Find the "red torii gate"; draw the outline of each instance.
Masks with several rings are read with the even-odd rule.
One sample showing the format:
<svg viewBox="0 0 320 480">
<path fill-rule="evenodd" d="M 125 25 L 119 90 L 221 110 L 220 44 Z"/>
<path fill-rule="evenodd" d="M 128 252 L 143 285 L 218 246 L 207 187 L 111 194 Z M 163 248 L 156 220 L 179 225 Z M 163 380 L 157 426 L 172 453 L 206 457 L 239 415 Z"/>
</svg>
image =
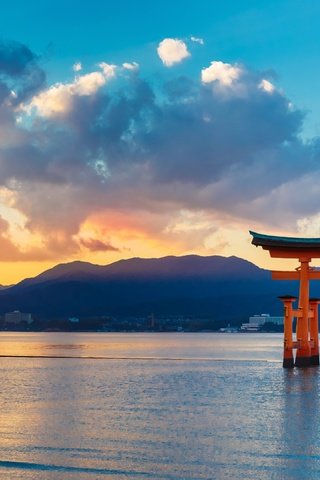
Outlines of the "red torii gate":
<svg viewBox="0 0 320 480">
<path fill-rule="evenodd" d="M 252 231 L 248 232 L 253 236 L 252 244 L 256 246 L 260 246 L 264 249 L 269 251 L 271 257 L 278 258 L 291 258 L 296 259 L 300 262 L 300 266 L 294 271 L 272 271 L 272 279 L 277 280 L 296 280 L 300 281 L 298 308 L 293 309 L 293 302 L 297 300 L 297 297 L 287 295 L 279 297 L 284 305 L 284 344 L 283 367 L 288 368 L 295 366 L 300 367 L 304 367 L 312 365 L 319 365 L 318 311 L 318 306 L 320 299 L 314 298 L 309 298 L 309 281 L 315 279 L 320 279 L 320 271 L 314 269 L 308 265 L 313 258 L 320 258 L 320 238 L 303 238 L 272 236 L 258 233 Z M 297 321 L 296 328 L 296 341 L 293 340 L 293 333 L 292 324 L 295 317 Z M 293 356 L 293 349 L 297 349 L 295 363 Z"/>
</svg>

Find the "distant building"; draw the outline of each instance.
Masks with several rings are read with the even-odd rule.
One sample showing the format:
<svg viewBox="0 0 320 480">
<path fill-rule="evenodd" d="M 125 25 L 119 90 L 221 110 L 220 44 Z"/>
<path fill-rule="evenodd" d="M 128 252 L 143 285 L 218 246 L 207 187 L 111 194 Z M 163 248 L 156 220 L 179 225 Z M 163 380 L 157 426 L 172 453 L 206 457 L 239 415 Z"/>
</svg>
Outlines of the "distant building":
<svg viewBox="0 0 320 480">
<path fill-rule="evenodd" d="M 284 317 L 282 316 L 271 316 L 268 314 L 259 314 L 261 315 L 256 315 L 249 317 L 249 323 L 254 324 L 263 325 L 266 323 L 273 323 L 279 325 L 283 325 L 284 323 Z"/>
<path fill-rule="evenodd" d="M 151 313 L 150 317 L 149 315 L 147 320 L 148 322 L 148 327 L 152 329 L 156 328 L 155 327 L 155 318 L 154 313 Z"/>
<path fill-rule="evenodd" d="M 262 324 L 254 323 L 248 322 L 250 323 L 242 323 L 241 328 L 240 326 L 240 331 L 243 332 L 257 332 L 261 330 L 261 328 Z"/>
<path fill-rule="evenodd" d="M 234 327 L 230 327 L 230 322 L 227 327 L 223 327 L 218 330 L 219 332 L 226 333 L 234 333 L 238 332 L 238 328 Z"/>
<path fill-rule="evenodd" d="M 271 316 L 268 314 L 259 314 L 261 315 L 256 315 L 249 317 L 249 322 L 247 323 L 243 323 L 240 328 L 241 331 L 246 332 L 257 332 L 261 330 L 263 325 L 267 323 L 272 323 L 278 325 L 283 325 L 284 323 L 284 317 L 280 316 Z"/>
<path fill-rule="evenodd" d="M 5 322 L 9 324 L 20 324 L 21 322 L 25 322 L 29 324 L 32 323 L 33 319 L 32 318 L 31 313 L 23 313 L 17 310 L 16 311 L 5 313 Z"/>
<path fill-rule="evenodd" d="M 80 320 L 78 319 L 80 318 L 75 317 L 71 317 L 68 319 L 70 323 L 77 324 L 78 324 Z"/>
</svg>

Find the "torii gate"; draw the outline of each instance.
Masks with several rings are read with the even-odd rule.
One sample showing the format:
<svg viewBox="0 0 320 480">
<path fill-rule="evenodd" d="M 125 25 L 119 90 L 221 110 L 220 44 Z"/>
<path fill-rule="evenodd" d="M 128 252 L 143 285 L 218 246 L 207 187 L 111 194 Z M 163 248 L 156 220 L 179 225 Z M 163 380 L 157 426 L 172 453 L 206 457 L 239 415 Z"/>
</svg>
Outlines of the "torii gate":
<svg viewBox="0 0 320 480">
<path fill-rule="evenodd" d="M 279 297 L 284 305 L 284 343 L 283 368 L 292 368 L 294 365 L 298 367 L 306 367 L 312 365 L 319 365 L 318 311 L 318 306 L 320 299 L 314 298 L 309 298 L 309 280 L 320 279 L 320 271 L 308 266 L 313 258 L 320 258 L 320 238 L 303 238 L 272 236 L 249 231 L 253 237 L 252 244 L 256 246 L 260 246 L 264 249 L 269 251 L 271 257 L 276 258 L 291 258 L 298 259 L 300 266 L 294 271 L 272 271 L 272 279 L 277 280 L 300 280 L 298 309 L 293 309 L 293 303 L 298 297 L 287 295 Z M 293 341 L 293 332 L 292 325 L 294 316 L 297 320 L 296 329 L 296 341 Z M 297 349 L 295 363 L 293 357 L 293 349 Z"/>
</svg>

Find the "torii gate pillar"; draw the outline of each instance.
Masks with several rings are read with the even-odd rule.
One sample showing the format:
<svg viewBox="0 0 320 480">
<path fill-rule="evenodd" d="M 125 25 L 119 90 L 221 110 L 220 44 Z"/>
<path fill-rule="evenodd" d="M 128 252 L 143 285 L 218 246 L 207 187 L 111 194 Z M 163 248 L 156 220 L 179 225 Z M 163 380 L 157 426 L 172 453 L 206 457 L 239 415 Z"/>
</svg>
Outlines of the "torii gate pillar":
<svg viewBox="0 0 320 480">
<path fill-rule="evenodd" d="M 320 258 L 320 238 L 305 238 L 283 237 L 265 235 L 250 231 L 250 233 L 253 237 L 252 244 L 260 246 L 264 249 L 269 251 L 271 257 L 278 258 L 293 258 L 299 260 L 300 266 L 294 271 L 289 272 L 283 271 L 272 271 L 272 278 L 276 280 L 299 280 L 300 284 L 298 309 L 293 309 L 293 303 L 297 297 L 287 296 L 278 297 L 282 300 L 284 306 L 284 354 L 283 367 L 290 368 L 294 365 L 298 367 L 306 367 L 312 365 L 319 365 L 318 311 L 319 299 L 309 299 L 309 281 L 312 279 L 320 279 L 320 271 L 313 269 L 309 266 L 312 258 Z M 294 316 L 297 320 L 296 333 L 296 341 L 293 340 L 292 329 L 292 324 Z M 297 349 L 295 364 L 293 358 L 293 349 Z"/>
<path fill-rule="evenodd" d="M 283 363 L 283 368 L 293 368 L 294 364 L 293 351 L 293 303 L 298 298 L 287 295 L 279 297 L 283 302 L 284 306 L 284 340 Z"/>
<path fill-rule="evenodd" d="M 310 359 L 311 361 L 311 365 L 319 365 L 319 343 L 318 320 L 318 306 L 320 302 L 319 298 L 310 298 L 310 308 L 312 313 L 310 321 L 310 333 L 311 351 L 311 355 Z"/>
</svg>

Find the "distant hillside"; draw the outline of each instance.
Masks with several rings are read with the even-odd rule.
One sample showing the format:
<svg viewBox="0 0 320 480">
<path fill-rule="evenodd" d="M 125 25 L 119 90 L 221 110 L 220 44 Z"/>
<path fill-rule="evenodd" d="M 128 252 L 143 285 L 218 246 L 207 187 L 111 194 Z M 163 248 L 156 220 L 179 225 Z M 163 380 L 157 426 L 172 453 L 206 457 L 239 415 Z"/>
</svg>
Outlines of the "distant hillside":
<svg viewBox="0 0 320 480">
<path fill-rule="evenodd" d="M 107 266 L 96 265 L 86 262 L 76 261 L 64 264 L 60 264 L 48 270 L 33 278 L 23 280 L 17 286 L 18 288 L 45 282 L 61 280 L 82 280 L 90 278 L 100 279 L 123 278 L 147 278 L 200 277 L 208 277 L 225 278 L 231 275 L 235 276 L 248 278 L 252 277 L 262 270 L 253 264 L 247 261 L 234 256 L 230 257 L 215 256 L 203 257 L 195 255 L 190 255 L 179 257 L 171 256 L 154 259 L 148 259 L 134 258 L 126 260 L 121 260 Z"/>
<path fill-rule="evenodd" d="M 16 309 L 46 318 L 61 316 L 137 315 L 147 315 L 152 312 L 156 315 L 209 315 L 218 320 L 230 320 L 262 312 L 281 313 L 282 307 L 276 295 L 287 293 L 296 293 L 297 289 L 295 282 L 273 282 L 268 271 L 264 270 L 245 260 L 235 257 L 210 256 L 206 257 L 191 255 L 179 257 L 172 256 L 156 259 L 143 259 L 137 258 L 122 260 L 106 266 L 101 266 L 79 261 L 58 265 L 34 278 L 27 279 L 14 286 L 0 291 L 0 314 Z"/>
</svg>

